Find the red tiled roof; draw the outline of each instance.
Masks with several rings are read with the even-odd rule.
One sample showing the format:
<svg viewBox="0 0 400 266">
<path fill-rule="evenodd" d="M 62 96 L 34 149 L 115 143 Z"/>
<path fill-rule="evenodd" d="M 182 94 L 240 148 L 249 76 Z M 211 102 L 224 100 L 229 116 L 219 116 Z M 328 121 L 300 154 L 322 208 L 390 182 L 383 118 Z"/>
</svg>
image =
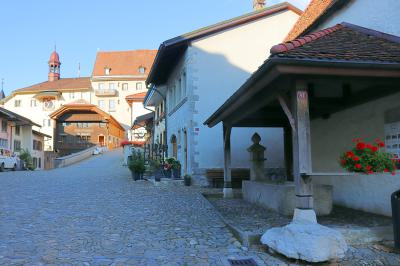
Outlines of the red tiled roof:
<svg viewBox="0 0 400 266">
<path fill-rule="evenodd" d="M 308 28 L 330 7 L 332 3 L 336 2 L 336 0 L 311 0 L 311 2 L 295 24 L 285 39 L 285 41 L 289 41 L 294 39 L 303 34 L 306 30 Z"/>
<path fill-rule="evenodd" d="M 373 62 L 400 63 L 400 37 L 387 34 L 347 23 L 342 23 L 335 26 L 309 34 L 295 40 L 273 46 L 271 49 L 271 57 L 323 60 L 334 60 L 358 62 Z"/>
<path fill-rule="evenodd" d="M 144 100 L 147 93 L 148 92 L 140 92 L 142 93 L 138 93 L 130 95 L 129 95 L 125 97 L 126 101 L 130 103 L 135 102 L 143 102 L 143 100 Z"/>
<path fill-rule="evenodd" d="M 98 52 L 97 55 L 93 71 L 92 76 L 105 76 L 105 68 L 111 68 L 109 76 L 133 75 L 140 76 L 144 75 L 147 76 L 152 66 L 155 57 L 157 53 L 157 50 L 134 50 L 130 51 L 120 51 L 102 52 Z M 139 72 L 139 67 L 144 67 L 146 72 L 143 74 Z"/>
<path fill-rule="evenodd" d="M 37 92 L 53 90 L 59 91 L 75 89 L 90 89 L 91 87 L 90 77 L 82 77 L 80 78 L 63 78 L 59 80 L 42 82 L 31 86 L 16 90 L 12 93 L 33 92 Z"/>
</svg>

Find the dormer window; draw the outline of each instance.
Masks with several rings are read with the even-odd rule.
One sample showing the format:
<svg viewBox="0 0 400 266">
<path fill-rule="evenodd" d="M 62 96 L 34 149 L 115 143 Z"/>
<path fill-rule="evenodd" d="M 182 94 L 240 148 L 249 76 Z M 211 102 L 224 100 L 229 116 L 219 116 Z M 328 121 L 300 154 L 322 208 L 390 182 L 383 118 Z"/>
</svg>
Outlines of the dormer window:
<svg viewBox="0 0 400 266">
<path fill-rule="evenodd" d="M 145 74 L 146 70 L 146 68 L 142 66 L 140 67 L 139 68 L 139 73 L 141 74 Z"/>
<path fill-rule="evenodd" d="M 110 75 L 111 69 L 112 68 L 105 68 L 105 75 Z"/>
</svg>

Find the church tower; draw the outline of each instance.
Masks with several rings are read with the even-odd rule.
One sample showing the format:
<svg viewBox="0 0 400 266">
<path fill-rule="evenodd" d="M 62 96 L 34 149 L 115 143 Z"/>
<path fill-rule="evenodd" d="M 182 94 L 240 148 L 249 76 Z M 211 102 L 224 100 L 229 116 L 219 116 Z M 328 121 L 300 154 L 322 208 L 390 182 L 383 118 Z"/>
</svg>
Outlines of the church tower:
<svg viewBox="0 0 400 266">
<path fill-rule="evenodd" d="M 265 0 L 253 0 L 253 9 L 255 10 L 259 10 L 264 8 L 265 6 Z"/>
<path fill-rule="evenodd" d="M 60 70 L 61 62 L 60 62 L 58 53 L 54 50 L 52 53 L 48 62 L 49 67 L 48 80 L 49 82 L 55 81 L 60 79 Z"/>
</svg>

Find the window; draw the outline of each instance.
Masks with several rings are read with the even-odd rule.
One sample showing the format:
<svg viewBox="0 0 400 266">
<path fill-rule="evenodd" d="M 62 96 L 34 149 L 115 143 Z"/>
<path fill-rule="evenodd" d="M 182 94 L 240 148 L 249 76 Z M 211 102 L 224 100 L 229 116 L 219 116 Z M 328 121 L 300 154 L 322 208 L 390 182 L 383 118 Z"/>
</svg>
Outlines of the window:
<svg viewBox="0 0 400 266">
<path fill-rule="evenodd" d="M 69 95 L 69 99 L 74 99 L 75 97 L 75 93 L 74 92 L 70 92 Z"/>
<path fill-rule="evenodd" d="M 43 150 L 43 146 L 41 141 L 35 140 L 33 140 L 33 149 L 39 151 Z"/>
<path fill-rule="evenodd" d="M 115 100 L 109 100 L 109 111 L 115 111 L 116 107 Z"/>
<path fill-rule="evenodd" d="M 6 120 L 2 120 L 1 127 L 1 131 L 3 132 L 7 132 L 7 130 L 8 124 Z"/>
<path fill-rule="evenodd" d="M 31 99 L 31 107 L 36 107 L 37 105 L 37 103 L 35 99 Z"/>
<path fill-rule="evenodd" d="M 127 91 L 128 89 L 128 83 L 123 83 L 122 85 L 122 89 L 123 91 Z"/>
<path fill-rule="evenodd" d="M 38 161 L 36 157 L 33 157 L 32 160 L 33 165 L 34 169 L 36 169 L 38 165 Z"/>
<path fill-rule="evenodd" d="M 6 139 L 0 138 L 0 147 L 4 148 L 8 148 L 8 140 Z"/>
<path fill-rule="evenodd" d="M 105 75 L 110 75 L 111 69 L 112 68 L 105 68 Z"/>
<path fill-rule="evenodd" d="M 15 100 L 14 103 L 14 107 L 21 107 L 21 100 Z"/>
<path fill-rule="evenodd" d="M 43 103 L 43 110 L 47 111 L 50 110 L 54 110 L 55 106 L 53 101 L 51 100 L 45 100 Z"/>
<path fill-rule="evenodd" d="M 181 85 L 182 81 L 180 78 L 177 83 L 176 96 L 177 103 L 179 103 L 181 99 Z"/>
<path fill-rule="evenodd" d="M 142 83 L 138 82 L 137 84 L 136 82 L 136 90 L 141 90 L 142 88 Z"/>
<path fill-rule="evenodd" d="M 100 122 L 99 125 L 100 128 L 105 128 L 106 127 L 106 123 Z"/>
<path fill-rule="evenodd" d="M 183 73 L 182 81 L 182 85 L 183 97 L 185 97 L 187 93 L 187 90 L 186 85 L 187 87 L 186 80 L 186 72 Z"/>
<path fill-rule="evenodd" d="M 100 90 L 104 90 L 104 83 L 99 83 L 98 86 L 99 91 Z"/>
<path fill-rule="evenodd" d="M 89 127 L 89 123 L 85 122 L 79 122 L 81 123 L 77 123 L 77 127 L 80 128 L 88 128 Z"/>
<path fill-rule="evenodd" d="M 21 149 L 21 141 L 19 140 L 14 140 L 14 151 L 20 151 Z"/>
<path fill-rule="evenodd" d="M 114 90 L 115 88 L 115 83 L 109 83 L 109 88 L 110 90 Z"/>
<path fill-rule="evenodd" d="M 141 74 L 145 74 L 146 70 L 146 68 L 142 66 L 140 67 L 139 68 L 139 73 Z"/>
<path fill-rule="evenodd" d="M 50 127 L 51 125 L 51 120 L 49 119 L 43 119 L 43 127 Z"/>
<path fill-rule="evenodd" d="M 104 100 L 99 100 L 98 103 L 99 108 L 104 109 L 105 105 L 103 104 L 105 104 Z"/>
<path fill-rule="evenodd" d="M 16 125 L 18 126 L 15 126 L 15 135 L 20 136 L 20 126 Z"/>
</svg>

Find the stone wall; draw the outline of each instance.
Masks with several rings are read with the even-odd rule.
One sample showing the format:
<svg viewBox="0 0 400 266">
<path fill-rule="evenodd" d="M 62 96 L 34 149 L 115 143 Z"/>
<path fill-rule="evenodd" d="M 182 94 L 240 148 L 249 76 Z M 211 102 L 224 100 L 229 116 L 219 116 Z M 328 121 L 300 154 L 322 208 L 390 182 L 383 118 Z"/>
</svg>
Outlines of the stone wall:
<svg viewBox="0 0 400 266">
<path fill-rule="evenodd" d="M 347 175 L 317 176 L 312 179 L 315 184 L 321 184 L 333 186 L 333 200 L 334 204 L 368 212 L 379 214 L 387 216 L 391 216 L 391 194 L 395 191 L 400 189 L 400 174 L 393 175 L 389 174 L 375 174 L 371 175 L 359 174 L 355 174 L 351 175 Z"/>
</svg>

